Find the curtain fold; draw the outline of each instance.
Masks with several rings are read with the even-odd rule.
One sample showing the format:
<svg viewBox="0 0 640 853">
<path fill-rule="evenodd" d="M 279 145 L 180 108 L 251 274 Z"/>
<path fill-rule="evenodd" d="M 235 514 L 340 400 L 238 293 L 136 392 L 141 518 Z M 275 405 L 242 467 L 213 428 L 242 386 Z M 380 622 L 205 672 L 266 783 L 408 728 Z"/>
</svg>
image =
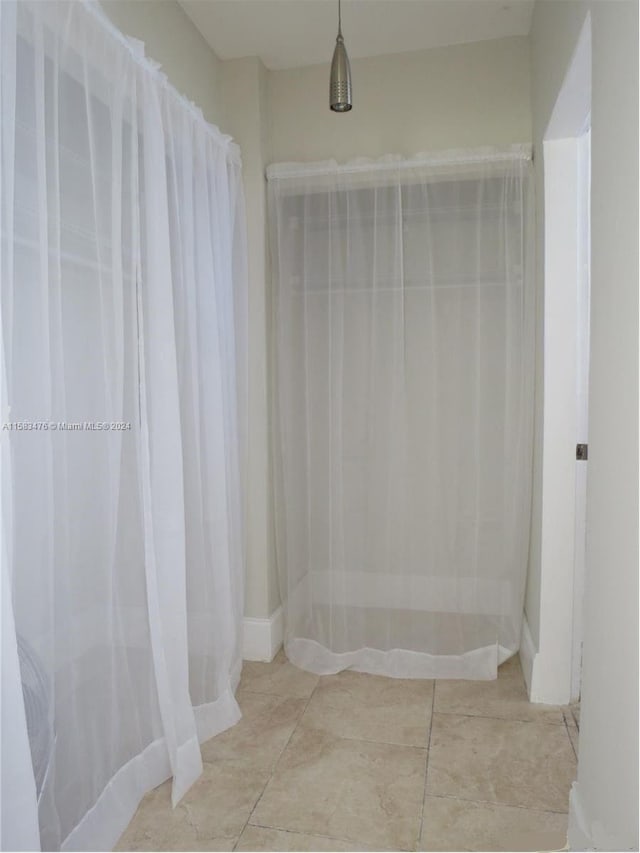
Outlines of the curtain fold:
<svg viewBox="0 0 640 853">
<path fill-rule="evenodd" d="M 93 2 L 0 3 L 2 62 L 2 338 L 3 398 L 2 465 L 3 585 L 3 657 L 2 848 L 33 848 L 39 838 L 42 849 L 111 849 L 146 791 L 172 774 L 174 804 L 202 771 L 199 742 L 234 724 L 241 716 L 234 695 L 241 668 L 243 443 L 246 256 L 239 152 L 231 140 L 206 123 L 196 108 L 178 96 L 140 46 L 116 31 Z"/>
<path fill-rule="evenodd" d="M 350 668 L 400 677 L 494 678 L 498 664 L 518 650 L 529 538 L 534 360 L 529 196 L 530 165 L 526 148 L 464 151 L 399 161 L 275 165 L 268 170 L 274 275 L 276 520 L 279 563 L 286 609 L 286 649 L 291 661 L 320 674 Z"/>
</svg>

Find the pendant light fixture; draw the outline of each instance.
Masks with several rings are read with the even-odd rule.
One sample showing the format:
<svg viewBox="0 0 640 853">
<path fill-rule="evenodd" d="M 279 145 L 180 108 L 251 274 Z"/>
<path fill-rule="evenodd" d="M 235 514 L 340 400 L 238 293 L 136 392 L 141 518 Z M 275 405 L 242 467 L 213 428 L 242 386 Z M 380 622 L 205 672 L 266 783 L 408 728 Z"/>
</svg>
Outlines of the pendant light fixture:
<svg viewBox="0 0 640 853">
<path fill-rule="evenodd" d="M 338 0 L 338 33 L 331 66 L 330 81 L 330 109 L 337 112 L 345 112 L 352 109 L 352 94 L 350 65 L 341 30 L 341 0 Z"/>
</svg>

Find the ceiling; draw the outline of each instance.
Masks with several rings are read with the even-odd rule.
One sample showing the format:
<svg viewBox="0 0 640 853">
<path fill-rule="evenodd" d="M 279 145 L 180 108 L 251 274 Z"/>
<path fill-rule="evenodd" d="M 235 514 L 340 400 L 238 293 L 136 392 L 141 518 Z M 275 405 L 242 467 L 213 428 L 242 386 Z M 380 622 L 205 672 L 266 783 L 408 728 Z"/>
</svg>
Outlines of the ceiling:
<svg viewBox="0 0 640 853">
<path fill-rule="evenodd" d="M 351 58 L 381 55 L 511 36 L 528 34 L 535 0 L 342 0 L 342 18 L 345 41 Z M 181 5 L 218 56 L 223 60 L 258 55 L 267 68 L 274 70 L 330 62 L 337 28 L 337 0 L 179 0 Z"/>
</svg>

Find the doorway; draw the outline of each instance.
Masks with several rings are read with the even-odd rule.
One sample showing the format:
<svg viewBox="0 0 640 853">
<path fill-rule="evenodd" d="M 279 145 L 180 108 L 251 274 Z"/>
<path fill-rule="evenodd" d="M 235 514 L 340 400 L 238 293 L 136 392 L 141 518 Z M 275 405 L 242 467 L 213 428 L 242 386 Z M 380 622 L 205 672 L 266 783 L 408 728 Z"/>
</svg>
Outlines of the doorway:
<svg viewBox="0 0 640 853">
<path fill-rule="evenodd" d="M 538 648 L 529 667 L 528 681 L 531 701 L 552 704 L 566 704 L 579 698 L 582 636 L 582 604 L 584 581 L 586 493 L 588 432 L 590 197 L 591 28 L 588 15 L 543 139 L 544 201 L 544 360 L 542 514 L 540 550 L 540 616 Z"/>
</svg>

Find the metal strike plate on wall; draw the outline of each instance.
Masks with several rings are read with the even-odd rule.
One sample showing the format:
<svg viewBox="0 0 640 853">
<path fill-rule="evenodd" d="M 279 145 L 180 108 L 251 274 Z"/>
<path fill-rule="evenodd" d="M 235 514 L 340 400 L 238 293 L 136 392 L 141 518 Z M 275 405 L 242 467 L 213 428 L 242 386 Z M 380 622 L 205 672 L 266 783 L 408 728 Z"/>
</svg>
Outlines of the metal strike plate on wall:
<svg viewBox="0 0 640 853">
<path fill-rule="evenodd" d="M 580 443 L 576 445 L 576 460 L 583 461 L 588 460 L 588 444 L 580 444 Z"/>
</svg>

